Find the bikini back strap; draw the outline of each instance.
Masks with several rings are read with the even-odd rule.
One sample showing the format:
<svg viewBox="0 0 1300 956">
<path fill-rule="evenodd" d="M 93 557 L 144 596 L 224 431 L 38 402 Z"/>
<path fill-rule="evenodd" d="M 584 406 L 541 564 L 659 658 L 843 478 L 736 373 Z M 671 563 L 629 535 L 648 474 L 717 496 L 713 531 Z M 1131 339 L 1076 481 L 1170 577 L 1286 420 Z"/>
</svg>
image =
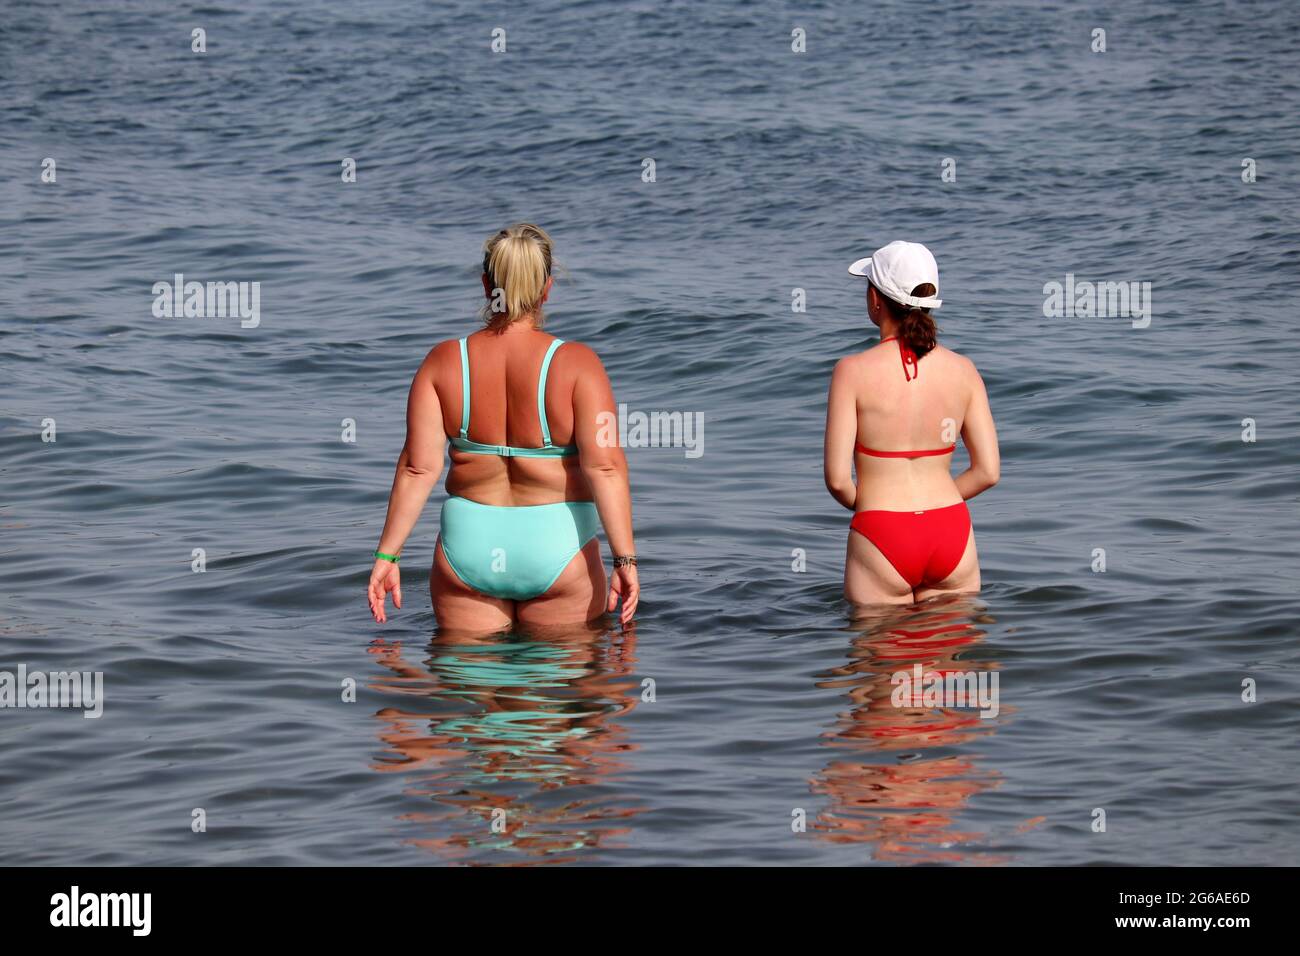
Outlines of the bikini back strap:
<svg viewBox="0 0 1300 956">
<path fill-rule="evenodd" d="M 553 447 L 545 406 L 546 384 L 550 365 L 554 355 L 560 346 L 564 344 L 563 340 L 554 339 L 545 355 L 541 368 L 538 381 L 537 396 L 538 415 L 543 439 L 544 447 L 548 448 Z"/>
<path fill-rule="evenodd" d="M 470 409 L 471 393 L 467 345 L 467 339 L 462 337 L 459 341 L 462 381 L 462 392 L 463 406 L 460 436 L 463 439 L 467 438 L 470 419 Z"/>
<path fill-rule="evenodd" d="M 891 451 L 871 449 L 857 442 L 854 449 L 859 453 L 873 457 L 886 458 L 913 458 L 935 456 L 951 454 L 955 451 L 955 444 L 937 449 Z"/>
<path fill-rule="evenodd" d="M 919 377 L 919 368 L 918 359 L 915 353 L 899 337 L 898 341 L 900 357 L 907 382 Z M 911 366 L 911 371 L 908 370 L 909 362 Z"/>
</svg>

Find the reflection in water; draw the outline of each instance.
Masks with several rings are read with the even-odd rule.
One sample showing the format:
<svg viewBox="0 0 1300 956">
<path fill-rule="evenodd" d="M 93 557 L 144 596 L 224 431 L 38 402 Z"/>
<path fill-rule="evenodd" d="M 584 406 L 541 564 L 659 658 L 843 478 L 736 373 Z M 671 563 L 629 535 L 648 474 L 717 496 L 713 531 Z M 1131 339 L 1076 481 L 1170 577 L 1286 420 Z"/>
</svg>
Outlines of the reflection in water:
<svg viewBox="0 0 1300 956">
<path fill-rule="evenodd" d="M 953 819 L 974 795 L 998 785 L 998 772 L 977 766 L 977 757 L 942 752 L 993 731 L 997 718 L 982 718 L 974 707 L 900 707 L 895 704 L 893 676 L 921 664 L 924 672 L 982 674 L 987 681 L 998 670 L 994 662 L 958 660 L 960 653 L 976 646 L 985 633 L 975 625 L 991 623 L 971 597 L 932 600 L 918 607 L 885 610 L 855 619 L 848 663 L 822 674 L 816 686 L 844 692 L 850 705 L 823 736 L 823 745 L 845 752 L 834 759 L 810 782 L 814 792 L 830 800 L 809 829 L 829 842 L 868 844 L 877 860 L 891 862 L 1007 862 L 990 856 L 949 849 L 984 840 L 986 834 L 957 831 Z"/>
<path fill-rule="evenodd" d="M 623 766 L 621 755 L 634 749 L 617 719 L 635 706 L 639 684 L 630 674 L 636 663 L 634 629 L 614 634 L 608 629 L 584 629 L 538 634 L 506 633 L 471 635 L 442 631 L 428 645 L 426 659 L 419 666 L 403 655 L 400 643 L 374 642 L 370 652 L 391 671 L 371 688 L 407 701 L 381 710 L 375 715 L 383 724 L 380 736 L 386 747 L 373 769 L 414 775 L 408 792 L 429 798 L 435 809 L 405 818 L 438 835 L 412 841 L 445 859 L 466 862 L 572 862 L 583 849 L 597 847 L 626 832 L 616 824 L 642 809 L 616 805 L 604 787 Z"/>
</svg>

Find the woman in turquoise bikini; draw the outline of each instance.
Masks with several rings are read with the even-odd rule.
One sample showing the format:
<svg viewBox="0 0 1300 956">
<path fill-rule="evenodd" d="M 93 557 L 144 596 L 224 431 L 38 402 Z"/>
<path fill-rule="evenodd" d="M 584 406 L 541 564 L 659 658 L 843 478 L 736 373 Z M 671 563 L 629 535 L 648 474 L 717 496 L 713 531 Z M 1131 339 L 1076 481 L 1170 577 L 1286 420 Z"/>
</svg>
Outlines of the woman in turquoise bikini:
<svg viewBox="0 0 1300 956">
<path fill-rule="evenodd" d="M 541 331 L 542 307 L 551 289 L 552 242 L 543 229 L 525 222 L 501 231 L 485 242 L 482 283 L 488 301 L 483 313 L 486 327 L 464 338 L 444 341 L 431 350 L 413 379 L 408 398 L 406 441 L 400 455 L 367 595 L 375 621 L 386 622 L 386 596 L 401 608 L 399 555 L 442 471 L 445 446 L 450 438 L 450 467 L 431 579 L 434 612 L 441 626 L 453 629 L 496 630 L 513 624 L 564 624 L 591 620 L 622 603 L 621 622 L 631 621 L 639 596 L 626 460 L 621 447 L 603 440 L 602 422 L 616 420 L 616 405 L 605 370 L 594 352 L 582 344 L 565 342 Z M 614 557 L 614 574 L 608 588 L 596 532 L 602 524 Z"/>
</svg>

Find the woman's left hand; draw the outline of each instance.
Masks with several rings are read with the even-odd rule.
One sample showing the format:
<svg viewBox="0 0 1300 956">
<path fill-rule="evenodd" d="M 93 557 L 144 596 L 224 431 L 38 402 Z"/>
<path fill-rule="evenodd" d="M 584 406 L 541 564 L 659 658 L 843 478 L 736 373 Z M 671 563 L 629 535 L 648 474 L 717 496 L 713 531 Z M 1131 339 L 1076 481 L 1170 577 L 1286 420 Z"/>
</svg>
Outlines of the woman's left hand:
<svg viewBox="0 0 1300 956">
<path fill-rule="evenodd" d="M 398 564 L 382 559 L 376 559 L 370 578 L 368 589 L 368 597 L 371 612 L 376 622 L 385 623 L 387 619 L 386 610 L 386 596 L 391 590 L 395 608 L 400 609 L 402 604 L 401 597 L 400 574 Z"/>
</svg>

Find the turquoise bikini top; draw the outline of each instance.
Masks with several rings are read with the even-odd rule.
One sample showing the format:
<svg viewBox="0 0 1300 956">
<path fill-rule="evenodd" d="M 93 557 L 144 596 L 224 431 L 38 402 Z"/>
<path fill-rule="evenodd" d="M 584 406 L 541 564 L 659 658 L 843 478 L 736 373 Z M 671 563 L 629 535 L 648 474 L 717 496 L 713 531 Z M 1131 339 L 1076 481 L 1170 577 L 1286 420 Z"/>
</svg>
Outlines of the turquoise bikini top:
<svg viewBox="0 0 1300 956">
<path fill-rule="evenodd" d="M 548 372 L 554 354 L 564 340 L 554 339 L 545 355 L 540 372 L 537 390 L 538 413 L 544 445 L 534 448 L 483 444 L 468 439 L 468 428 L 470 420 L 470 384 L 467 339 L 462 337 L 459 341 L 461 362 L 463 403 L 462 421 L 459 435 L 450 439 L 452 446 L 467 453 L 498 455 L 503 457 L 556 458 L 578 454 L 577 445 L 557 446 L 552 443 L 545 407 L 545 391 Z"/>
</svg>

